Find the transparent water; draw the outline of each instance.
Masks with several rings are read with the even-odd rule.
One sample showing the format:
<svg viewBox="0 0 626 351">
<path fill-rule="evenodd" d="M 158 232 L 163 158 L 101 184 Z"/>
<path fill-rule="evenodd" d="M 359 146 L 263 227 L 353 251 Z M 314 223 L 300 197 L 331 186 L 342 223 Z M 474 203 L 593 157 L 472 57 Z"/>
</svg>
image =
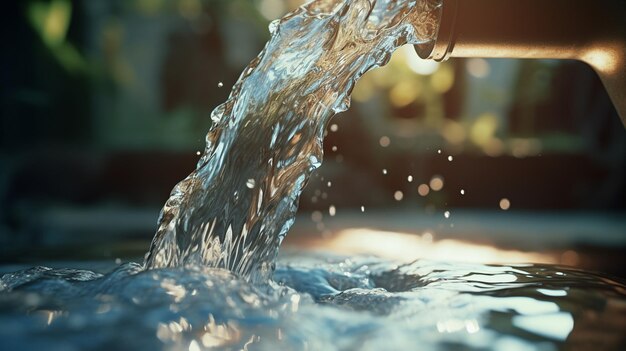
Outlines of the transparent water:
<svg viewBox="0 0 626 351">
<path fill-rule="evenodd" d="M 626 287 L 622 282 L 599 275 L 566 268 L 528 265 L 498 266 L 420 261 L 405 265 L 368 257 L 345 258 L 298 253 L 294 257 L 279 261 L 272 283 L 254 285 L 226 270 L 202 267 L 169 268 L 145 270 L 138 264 L 125 264 L 103 276 L 88 271 L 70 270 L 52 270 L 41 267 L 6 275 L 0 280 L 0 337 L 2 349 L 11 350 L 202 350 L 214 347 L 237 350 L 456 350 L 623 350 L 625 345 Z"/>
<path fill-rule="evenodd" d="M 261 54 L 243 72 L 227 101 L 213 112 L 214 126 L 207 136 L 207 146 L 195 172 L 176 186 L 162 211 L 159 226 L 144 264 L 125 264 L 104 275 L 88 271 L 39 267 L 4 275 L 0 280 L 0 348 L 8 350 L 156 349 L 193 351 L 212 348 L 255 350 L 414 350 L 491 350 L 623 349 L 626 311 L 626 285 L 613 278 L 559 267 L 537 266 L 497 266 L 419 261 L 407 265 L 368 257 L 345 258 L 301 252 L 274 265 L 280 244 L 293 221 L 299 195 L 311 172 L 322 163 L 322 137 L 330 116 L 349 107 L 349 94 L 356 80 L 370 68 L 385 64 L 398 46 L 431 41 L 436 31 L 440 1 L 378 0 L 317 0 L 271 24 L 272 37 Z"/>
<path fill-rule="evenodd" d="M 294 220 L 299 196 L 311 173 L 322 162 L 322 141 L 329 118 L 349 107 L 349 95 L 357 79 L 370 69 L 385 64 L 395 49 L 402 45 L 428 42 L 435 36 L 440 7 L 440 0 L 378 0 L 317 0 L 270 24 L 271 38 L 262 52 L 250 63 L 234 86 L 228 100 L 214 110 L 211 117 L 215 123 L 207 137 L 206 148 L 196 170 L 176 186 L 162 211 L 159 226 L 145 263 L 148 268 L 176 267 L 197 264 L 227 269 L 253 282 L 263 282 L 269 278 L 281 242 Z"/>
</svg>

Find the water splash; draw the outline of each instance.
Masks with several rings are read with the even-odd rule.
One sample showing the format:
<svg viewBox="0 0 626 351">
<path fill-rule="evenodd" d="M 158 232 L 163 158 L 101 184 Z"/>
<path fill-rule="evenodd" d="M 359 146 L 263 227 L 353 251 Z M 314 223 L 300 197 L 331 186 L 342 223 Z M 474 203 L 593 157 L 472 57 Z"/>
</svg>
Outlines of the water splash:
<svg viewBox="0 0 626 351">
<path fill-rule="evenodd" d="M 137 264 L 125 264 L 104 275 L 87 271 L 38 267 L 4 275 L 0 281 L 0 341 L 6 350 L 57 350 L 90 349 L 150 350 L 242 350 L 413 350 L 558 350 L 562 349 L 623 350 L 626 343 L 623 317 L 626 312 L 626 285 L 618 279 L 564 267 L 533 265 L 494 265 L 449 263 L 421 260 L 408 264 L 362 256 L 344 257 L 296 252 L 294 258 L 280 258 L 273 278 L 280 284 L 254 285 L 226 270 L 197 266 L 144 270 Z"/>
<path fill-rule="evenodd" d="M 145 260 L 145 266 L 150 269 L 201 264 L 211 267 L 225 268 L 253 282 L 264 282 L 272 272 L 279 246 L 293 222 L 299 196 L 311 172 L 321 164 L 323 134 L 330 117 L 349 108 L 349 95 L 357 79 L 369 70 L 387 63 L 394 50 L 402 45 L 428 42 L 435 37 L 441 0 L 318 0 L 307 4 L 270 25 L 271 38 L 262 52 L 250 63 L 234 86 L 227 101 L 212 112 L 213 126 L 206 138 L 206 148 L 194 172 L 176 186 L 161 213 L 158 230 Z"/>
</svg>

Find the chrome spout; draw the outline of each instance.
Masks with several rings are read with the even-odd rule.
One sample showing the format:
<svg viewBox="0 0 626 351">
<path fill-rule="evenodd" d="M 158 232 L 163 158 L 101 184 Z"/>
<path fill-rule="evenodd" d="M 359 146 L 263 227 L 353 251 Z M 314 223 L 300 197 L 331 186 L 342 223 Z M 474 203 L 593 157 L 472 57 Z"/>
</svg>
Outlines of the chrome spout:
<svg viewBox="0 0 626 351">
<path fill-rule="evenodd" d="M 587 63 L 595 70 L 601 79 L 622 121 L 626 127 L 626 0 L 441 0 L 442 6 L 439 30 L 435 40 L 415 47 L 420 58 L 444 61 L 451 57 L 574 59 Z"/>
</svg>

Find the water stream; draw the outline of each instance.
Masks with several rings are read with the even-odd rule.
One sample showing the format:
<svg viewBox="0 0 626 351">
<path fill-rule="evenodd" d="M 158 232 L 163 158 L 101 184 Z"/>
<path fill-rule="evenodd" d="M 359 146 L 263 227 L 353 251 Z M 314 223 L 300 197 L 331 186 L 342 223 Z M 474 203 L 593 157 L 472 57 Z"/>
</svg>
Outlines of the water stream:
<svg viewBox="0 0 626 351">
<path fill-rule="evenodd" d="M 348 108 L 352 89 L 357 79 L 369 70 L 386 63 L 395 49 L 404 44 L 417 44 L 429 41 L 435 36 L 439 11 L 439 0 L 372 1 L 366 0 L 335 1 L 321 0 L 312 2 L 270 24 L 271 38 L 263 50 L 243 72 L 226 102 L 214 110 L 211 117 L 215 123 L 207 137 L 207 146 L 196 170 L 176 186 L 162 211 L 158 230 L 146 259 L 147 268 L 175 267 L 198 264 L 228 269 L 251 281 L 262 282 L 269 278 L 281 242 L 293 222 L 300 194 L 312 171 L 321 164 L 323 135 L 329 120 L 333 115 Z"/>
<path fill-rule="evenodd" d="M 404 263 L 369 257 L 339 257 L 326 254 L 302 252 L 276 260 L 280 244 L 294 220 L 299 196 L 311 172 L 321 164 L 323 134 L 330 118 L 349 107 L 349 95 L 357 79 L 371 68 L 384 65 L 398 46 L 428 42 L 436 34 L 439 0 L 316 0 L 270 24 L 272 35 L 264 50 L 246 67 L 227 101 L 212 112 L 214 124 L 207 136 L 207 145 L 195 171 L 176 186 L 161 213 L 158 229 L 143 265 L 128 262 L 103 274 L 84 270 L 37 267 L 6 274 L 0 278 L 0 350 L 199 350 L 215 348 L 241 350 L 502 350 L 623 349 L 625 344 L 626 286 L 619 279 L 563 267 L 528 265 L 504 266 L 421 261 Z"/>
</svg>

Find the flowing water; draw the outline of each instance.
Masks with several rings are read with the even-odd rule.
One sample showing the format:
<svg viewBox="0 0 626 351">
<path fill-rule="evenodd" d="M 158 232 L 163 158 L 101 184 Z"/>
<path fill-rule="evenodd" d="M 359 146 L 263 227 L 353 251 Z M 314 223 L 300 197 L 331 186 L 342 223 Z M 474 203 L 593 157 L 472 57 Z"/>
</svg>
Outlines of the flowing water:
<svg viewBox="0 0 626 351">
<path fill-rule="evenodd" d="M 293 222 L 300 194 L 310 174 L 321 163 L 323 134 L 331 116 L 348 108 L 350 93 L 357 79 L 370 69 L 385 64 L 396 48 L 407 43 L 416 44 L 428 42 L 435 36 L 439 11 L 439 1 L 425 0 L 378 1 L 362 0 L 318 0 L 310 3 L 270 25 L 272 36 L 263 51 L 247 67 L 233 88 L 228 100 L 213 111 L 212 118 L 215 123 L 207 137 L 207 146 L 195 172 L 176 186 L 162 211 L 158 230 L 146 259 L 147 268 L 176 267 L 195 264 L 228 269 L 251 281 L 260 282 L 268 279 L 281 242 Z"/>
<path fill-rule="evenodd" d="M 436 33 L 440 1 L 418 0 L 317 0 L 271 24 L 272 37 L 260 55 L 245 69 L 227 101 L 211 113 L 214 125 L 207 136 L 207 146 L 195 172 L 176 186 L 162 211 L 159 226 L 144 265 L 127 263 L 105 274 L 80 270 L 37 267 L 4 275 L 0 280 L 0 350 L 158 349 L 195 351 L 212 348 L 256 350 L 464 350 L 623 349 L 625 345 L 626 287 L 623 282 L 597 274 L 559 267 L 528 265 L 504 266 L 434 262 L 422 260 L 407 264 L 360 256 L 348 258 L 302 252 L 275 262 L 280 244 L 293 221 L 299 196 L 311 172 L 321 164 L 323 133 L 331 116 L 348 108 L 349 94 L 357 79 L 371 68 L 385 64 L 397 46 L 429 42 Z"/>
</svg>

